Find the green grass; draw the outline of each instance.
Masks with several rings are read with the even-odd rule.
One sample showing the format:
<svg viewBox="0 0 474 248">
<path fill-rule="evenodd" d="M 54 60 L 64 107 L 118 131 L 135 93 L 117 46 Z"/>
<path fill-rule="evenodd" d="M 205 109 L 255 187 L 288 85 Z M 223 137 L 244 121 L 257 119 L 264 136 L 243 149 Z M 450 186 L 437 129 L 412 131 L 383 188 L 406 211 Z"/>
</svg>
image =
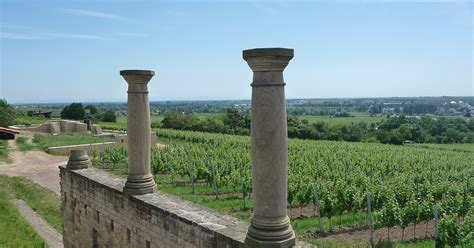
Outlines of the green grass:
<svg viewBox="0 0 474 248">
<path fill-rule="evenodd" d="M 105 130 L 121 130 L 125 131 L 127 128 L 127 116 L 123 115 L 119 115 L 117 116 L 117 120 L 115 123 L 107 122 L 100 122 L 98 123 L 104 131 Z M 164 118 L 164 116 L 160 115 L 152 115 L 151 118 L 151 126 L 156 128 L 161 126 L 161 122 Z M 213 118 L 219 115 L 220 114 L 208 113 L 195 113 L 194 116 L 202 120 L 204 120 L 208 118 Z"/>
<path fill-rule="evenodd" d="M 435 241 L 431 240 L 424 240 L 420 241 L 403 243 L 393 243 L 385 241 L 385 242 L 375 244 L 375 248 L 435 248 Z M 316 245 L 320 248 L 341 248 L 364 247 L 370 247 L 370 242 L 358 242 L 356 243 L 348 241 L 344 242 L 337 242 L 330 240 L 311 240 L 310 243 Z"/>
<path fill-rule="evenodd" d="M 437 150 L 465 152 L 469 152 L 474 153 L 474 144 L 407 144 L 410 146 L 421 148 L 432 149 Z"/>
<path fill-rule="evenodd" d="M 95 137 L 88 133 L 61 133 L 57 135 L 47 134 L 34 134 L 33 142 L 38 149 L 43 150 L 47 149 L 48 147 L 65 146 L 70 145 L 89 144 L 94 143 L 109 142 L 113 140 L 109 137 L 103 136 L 99 136 Z"/>
<path fill-rule="evenodd" d="M 5 162 L 7 163 L 11 162 L 11 161 L 8 156 L 9 152 L 8 147 L 8 142 L 4 140 L 0 140 L 0 162 Z"/>
<path fill-rule="evenodd" d="M 4 190 L 0 188 L 0 247 L 45 247 L 45 243 L 37 233 L 21 215 L 14 205 L 10 196 Z"/>
<path fill-rule="evenodd" d="M 24 125 L 29 126 L 35 124 L 41 124 L 46 122 L 50 119 L 44 117 L 32 116 L 17 116 L 14 121 L 15 125 Z"/>
<path fill-rule="evenodd" d="M 50 224 L 60 233 L 62 233 L 60 205 L 61 207 L 60 197 L 53 192 L 33 182 L 22 177 L 9 177 L 4 175 L 0 175 L 0 192 L 22 200 L 24 201 L 45 220 Z"/>
<path fill-rule="evenodd" d="M 247 220 L 250 216 L 250 211 L 241 211 L 242 206 L 243 208 L 243 203 L 242 199 L 235 196 L 229 196 L 225 197 L 221 196 L 220 198 L 216 200 L 213 195 L 205 195 L 206 192 L 211 193 L 212 191 L 209 187 L 205 186 L 195 186 L 195 194 L 191 194 L 192 188 L 189 186 L 179 186 L 163 185 L 158 187 L 162 191 L 179 197 L 185 200 L 187 200 L 221 212 L 225 212 L 230 213 L 238 212 L 239 213 L 236 217 L 240 219 Z M 254 206 L 252 200 L 247 200 L 247 206 L 250 207 Z"/>
<path fill-rule="evenodd" d="M 371 116 L 364 113 L 349 113 L 355 117 L 340 117 L 318 116 L 311 116 L 301 115 L 297 117 L 302 120 L 306 120 L 311 124 L 316 122 L 321 121 L 328 123 L 330 125 L 358 123 L 364 121 L 369 124 L 381 121 L 381 120 L 386 119 L 386 116 L 377 116 L 371 117 Z"/>
<path fill-rule="evenodd" d="M 36 146 L 35 145 L 28 142 L 27 138 L 23 137 L 17 137 L 15 141 L 20 151 L 26 151 L 35 150 L 36 148 Z"/>
</svg>

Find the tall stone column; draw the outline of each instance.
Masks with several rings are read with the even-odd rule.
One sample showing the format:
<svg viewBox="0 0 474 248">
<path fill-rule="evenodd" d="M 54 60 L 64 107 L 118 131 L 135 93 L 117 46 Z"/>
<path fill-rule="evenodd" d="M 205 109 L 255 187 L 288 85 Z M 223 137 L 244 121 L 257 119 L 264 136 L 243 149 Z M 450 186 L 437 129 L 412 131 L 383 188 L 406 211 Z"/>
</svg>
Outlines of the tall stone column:
<svg viewBox="0 0 474 248">
<path fill-rule="evenodd" d="M 295 236 L 287 214 L 288 155 L 287 124 L 286 104 L 285 100 L 283 71 L 293 57 L 294 50 L 282 48 L 262 48 L 262 49 L 243 50 L 243 57 L 253 71 L 252 96 L 251 143 L 252 185 L 252 192 L 254 203 L 251 224 L 248 229 L 246 243 L 252 247 L 290 247 L 295 245 Z"/>
<path fill-rule="evenodd" d="M 154 71 L 144 70 L 123 70 L 119 72 L 128 83 L 128 99 L 127 124 L 128 146 L 128 153 L 129 171 L 126 183 L 124 187 L 124 193 L 130 195 L 138 195 L 152 193 L 156 191 L 156 185 L 150 170 L 150 163 L 151 147 L 150 134 L 151 130 L 150 125 L 150 114 L 147 84 L 154 75 Z"/>
</svg>

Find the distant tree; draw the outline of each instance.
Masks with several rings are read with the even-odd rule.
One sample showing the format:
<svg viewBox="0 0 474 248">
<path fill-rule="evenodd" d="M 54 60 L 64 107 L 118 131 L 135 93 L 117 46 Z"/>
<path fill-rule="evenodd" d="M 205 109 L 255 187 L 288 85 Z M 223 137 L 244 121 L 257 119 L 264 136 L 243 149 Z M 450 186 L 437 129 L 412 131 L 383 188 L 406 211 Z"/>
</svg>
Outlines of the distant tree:
<svg viewBox="0 0 474 248">
<path fill-rule="evenodd" d="M 470 120 L 469 120 L 467 124 L 467 128 L 471 131 L 474 131 L 474 120 L 472 119 Z"/>
<path fill-rule="evenodd" d="M 398 129 L 402 139 L 405 141 L 406 140 L 411 140 L 412 138 L 412 127 L 407 124 L 402 124 Z"/>
<path fill-rule="evenodd" d="M 14 120 L 16 116 L 16 112 L 12 106 L 8 104 L 6 100 L 4 99 L 0 99 L 0 126 L 5 127 L 7 127 L 14 124 Z"/>
<path fill-rule="evenodd" d="M 334 114 L 334 117 L 351 117 L 350 113 L 346 112 L 338 112 Z"/>
<path fill-rule="evenodd" d="M 168 128 L 182 130 L 195 130 L 193 129 L 198 127 L 199 119 L 191 114 L 187 114 L 179 113 L 175 111 L 165 112 L 164 118 L 161 122 L 161 123 L 164 128 Z"/>
<path fill-rule="evenodd" d="M 117 117 L 116 116 L 115 112 L 113 110 L 109 110 L 105 112 L 101 115 L 101 120 L 105 122 L 116 122 Z"/>
<path fill-rule="evenodd" d="M 85 110 L 82 104 L 80 103 L 73 103 L 69 105 L 64 107 L 60 115 L 62 119 L 68 119 L 79 120 L 83 120 L 85 117 Z"/>
<path fill-rule="evenodd" d="M 226 114 L 223 121 L 225 125 L 227 125 L 230 129 L 234 130 L 244 127 L 245 123 L 245 118 L 243 114 L 242 114 L 240 110 L 234 107 L 232 107 L 227 109 Z"/>
<path fill-rule="evenodd" d="M 87 110 L 89 110 L 90 114 L 90 115 L 94 115 L 94 114 L 98 113 L 98 109 L 94 106 L 92 105 L 88 105 L 84 108 Z"/>
<path fill-rule="evenodd" d="M 471 112 L 468 110 L 467 110 L 464 116 L 465 117 L 472 117 Z"/>
<path fill-rule="evenodd" d="M 447 140 L 446 141 L 450 143 L 459 142 L 461 142 L 464 137 L 464 135 L 460 132 L 453 128 L 448 128 L 444 134 L 443 136 L 445 136 Z"/>
</svg>

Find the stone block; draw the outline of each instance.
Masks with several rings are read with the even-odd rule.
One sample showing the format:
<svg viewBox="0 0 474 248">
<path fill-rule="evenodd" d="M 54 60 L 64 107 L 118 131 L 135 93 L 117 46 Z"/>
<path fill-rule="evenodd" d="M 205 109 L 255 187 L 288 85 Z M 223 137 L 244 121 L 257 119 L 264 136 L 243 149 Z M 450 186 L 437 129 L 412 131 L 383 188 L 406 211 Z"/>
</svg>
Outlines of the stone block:
<svg viewBox="0 0 474 248">
<path fill-rule="evenodd" d="M 91 126 L 91 133 L 95 135 L 99 135 L 102 134 L 102 130 L 100 126 L 100 125 L 95 124 Z"/>
</svg>

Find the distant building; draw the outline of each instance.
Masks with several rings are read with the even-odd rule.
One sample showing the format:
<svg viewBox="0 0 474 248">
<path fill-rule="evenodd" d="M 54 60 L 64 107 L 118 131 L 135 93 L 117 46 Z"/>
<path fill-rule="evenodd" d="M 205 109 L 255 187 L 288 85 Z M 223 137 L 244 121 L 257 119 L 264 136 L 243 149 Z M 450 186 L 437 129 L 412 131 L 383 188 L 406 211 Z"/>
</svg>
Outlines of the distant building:
<svg viewBox="0 0 474 248">
<path fill-rule="evenodd" d="M 395 113 L 395 108 L 383 108 L 383 111 L 381 111 L 385 114 L 391 114 Z"/>
<path fill-rule="evenodd" d="M 52 112 L 53 111 L 48 111 L 50 112 L 41 112 L 31 114 L 34 116 L 44 116 L 46 118 L 51 118 Z"/>
</svg>

